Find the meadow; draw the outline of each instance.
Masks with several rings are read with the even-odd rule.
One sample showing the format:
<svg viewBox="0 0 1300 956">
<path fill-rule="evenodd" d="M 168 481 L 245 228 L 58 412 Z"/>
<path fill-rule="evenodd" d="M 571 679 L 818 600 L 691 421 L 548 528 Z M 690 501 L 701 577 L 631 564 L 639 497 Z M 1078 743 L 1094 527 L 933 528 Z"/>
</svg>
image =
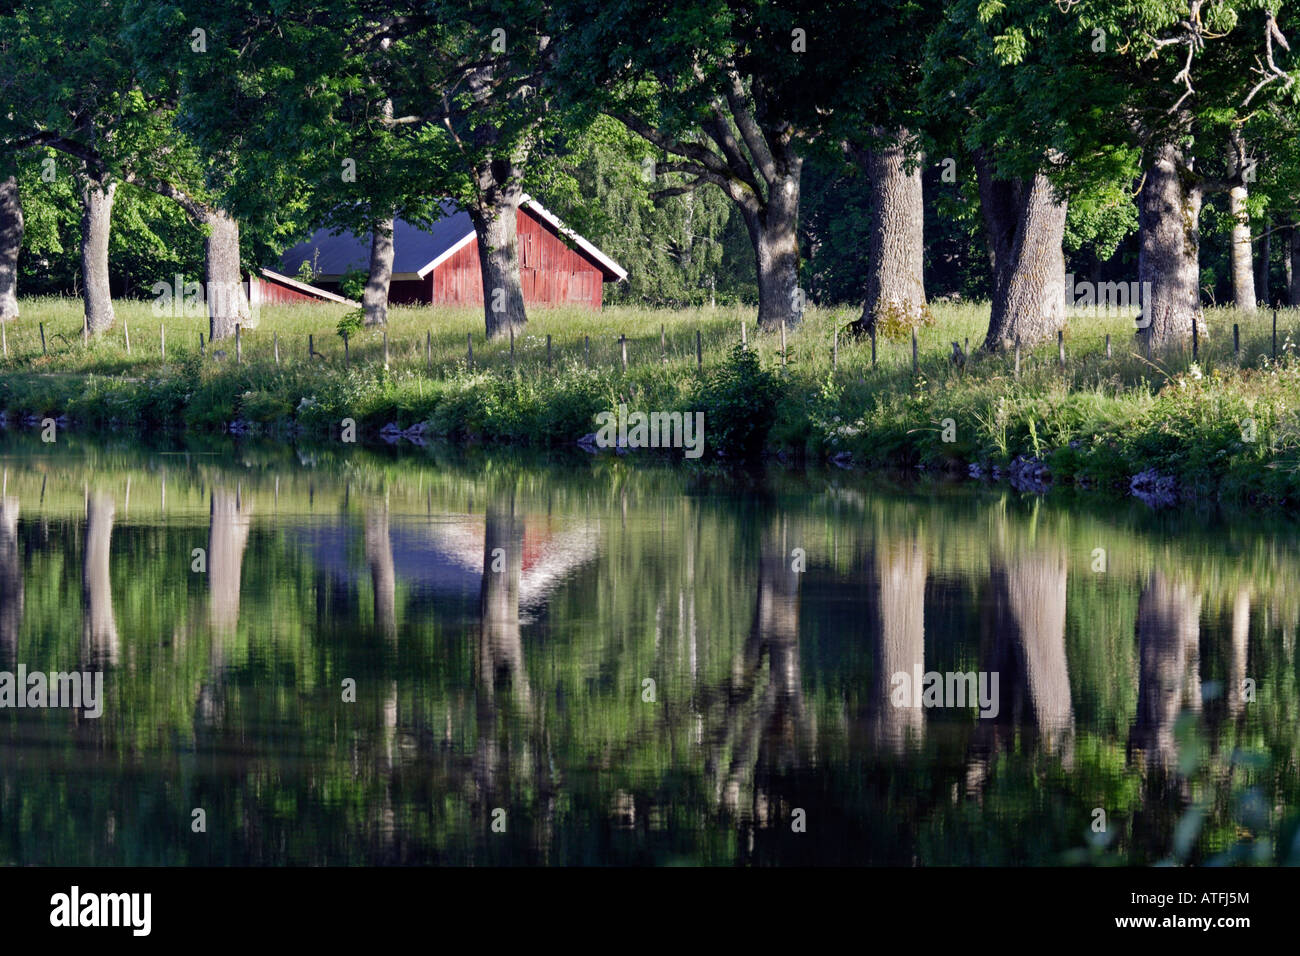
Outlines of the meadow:
<svg viewBox="0 0 1300 956">
<path fill-rule="evenodd" d="M 1062 337 L 1015 356 L 980 353 L 988 312 L 987 304 L 935 302 L 933 324 L 917 329 L 915 367 L 910 336 L 880 337 L 875 347 L 844 332 L 858 310 L 814 308 L 784 337 L 755 329 L 752 310 L 744 306 L 672 310 L 610 305 L 601 313 L 565 308 L 533 309 L 526 331 L 513 341 L 486 342 L 476 308 L 394 307 L 387 328 L 354 332 L 346 349 L 336 330 L 346 306 L 264 306 L 256 328 L 242 331 L 238 351 L 231 340 L 199 351 L 205 317 L 156 317 L 147 301 L 118 301 L 116 327 L 98 339 L 83 340 L 80 299 L 24 299 L 20 320 L 6 325 L 0 365 L 0 405 L 13 423 L 65 416 L 68 428 L 152 433 L 246 433 L 337 440 L 343 418 L 355 420 L 361 440 L 376 440 L 384 427 L 422 425 L 424 436 L 458 443 L 570 447 L 593 428 L 594 415 L 624 403 L 643 410 L 705 410 L 708 450 L 732 460 L 762 453 L 858 466 L 992 474 L 1126 492 L 1137 474 L 1164 496 L 1285 504 L 1300 492 L 1300 363 L 1296 355 L 1300 310 L 1284 309 L 1274 313 L 1210 309 L 1196 348 L 1147 357 L 1137 350 L 1131 315 L 1071 314 Z M 952 361 L 954 340 L 969 356 L 963 364 Z"/>
</svg>

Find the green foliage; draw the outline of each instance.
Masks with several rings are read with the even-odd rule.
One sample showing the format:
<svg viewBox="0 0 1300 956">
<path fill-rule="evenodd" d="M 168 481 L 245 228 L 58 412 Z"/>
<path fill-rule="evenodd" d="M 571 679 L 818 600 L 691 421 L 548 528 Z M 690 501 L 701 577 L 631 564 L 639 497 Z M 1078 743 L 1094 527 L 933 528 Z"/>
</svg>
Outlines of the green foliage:
<svg viewBox="0 0 1300 956">
<path fill-rule="evenodd" d="M 341 317 L 336 325 L 336 333 L 341 337 L 352 337 L 363 328 L 365 315 L 364 309 L 356 309 L 348 312 Z"/>
<path fill-rule="evenodd" d="M 781 389 L 777 377 L 763 366 L 756 352 L 737 344 L 723 364 L 707 373 L 699 389 L 698 406 L 704 413 L 706 444 L 714 453 L 732 460 L 754 459 L 762 453 L 768 434 L 776 420 L 776 408 Z"/>
<path fill-rule="evenodd" d="M 351 300 L 360 301 L 364 293 L 368 280 L 368 273 L 361 269 L 350 269 L 343 274 L 339 281 L 339 290 L 342 295 Z"/>
</svg>

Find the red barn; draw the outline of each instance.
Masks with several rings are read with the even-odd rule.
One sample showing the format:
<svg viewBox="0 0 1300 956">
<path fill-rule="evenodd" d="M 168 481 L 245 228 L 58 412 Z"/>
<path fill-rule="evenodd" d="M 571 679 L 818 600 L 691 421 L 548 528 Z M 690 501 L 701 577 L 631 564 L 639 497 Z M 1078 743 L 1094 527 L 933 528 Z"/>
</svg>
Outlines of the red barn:
<svg viewBox="0 0 1300 956">
<path fill-rule="evenodd" d="M 518 250 L 522 289 L 526 305 L 581 304 L 597 310 L 601 309 L 603 282 L 625 280 L 627 271 L 527 195 L 517 211 Z M 449 203 L 443 203 L 444 216 L 426 231 L 399 219 L 394 224 L 394 264 L 388 299 L 391 304 L 450 304 L 483 305 L 483 293 L 475 230 L 468 214 Z M 337 295 L 342 276 L 352 270 L 369 271 L 370 237 L 345 233 L 334 235 L 323 229 L 282 255 L 279 274 L 263 270 L 264 283 L 280 287 L 275 291 L 266 290 L 262 301 L 278 301 L 282 293 L 292 301 L 316 288 Z M 291 279 L 292 286 L 283 281 L 286 275 L 296 275 L 305 261 L 316 275 L 311 287 Z"/>
</svg>

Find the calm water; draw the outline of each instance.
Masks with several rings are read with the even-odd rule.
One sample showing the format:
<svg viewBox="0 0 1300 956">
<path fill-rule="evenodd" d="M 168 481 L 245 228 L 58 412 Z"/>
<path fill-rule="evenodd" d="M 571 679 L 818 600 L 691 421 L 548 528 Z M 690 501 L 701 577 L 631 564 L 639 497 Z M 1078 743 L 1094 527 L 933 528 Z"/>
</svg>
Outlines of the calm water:
<svg viewBox="0 0 1300 956">
<path fill-rule="evenodd" d="M 998 488 L 888 487 L 839 472 L 742 479 L 608 460 L 530 466 L 512 458 L 219 447 L 186 455 L 60 439 L 56 447 L 9 437 L 0 444 L 0 671 L 104 671 L 103 716 L 70 709 L 0 709 L 0 864 L 712 863 L 906 865 L 1300 861 L 1296 831 L 1300 534 L 1279 519 L 1153 514 L 1140 505 L 1034 499 Z M 928 672 L 997 675 L 996 717 L 969 706 L 896 707 L 896 696 Z"/>
</svg>

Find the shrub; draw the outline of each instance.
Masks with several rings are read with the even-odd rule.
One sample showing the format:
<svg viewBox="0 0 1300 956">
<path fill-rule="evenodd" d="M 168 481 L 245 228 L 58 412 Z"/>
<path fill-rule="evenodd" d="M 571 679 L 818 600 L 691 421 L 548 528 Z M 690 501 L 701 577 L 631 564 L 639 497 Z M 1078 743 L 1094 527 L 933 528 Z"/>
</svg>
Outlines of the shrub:
<svg viewBox="0 0 1300 956">
<path fill-rule="evenodd" d="M 708 447 L 724 457 L 735 459 L 755 458 L 761 453 L 768 434 L 776 420 L 776 407 L 780 389 L 775 375 L 761 367 L 757 353 L 737 345 L 725 363 L 708 373 L 699 391 L 697 403 L 705 415 L 705 431 Z"/>
</svg>

